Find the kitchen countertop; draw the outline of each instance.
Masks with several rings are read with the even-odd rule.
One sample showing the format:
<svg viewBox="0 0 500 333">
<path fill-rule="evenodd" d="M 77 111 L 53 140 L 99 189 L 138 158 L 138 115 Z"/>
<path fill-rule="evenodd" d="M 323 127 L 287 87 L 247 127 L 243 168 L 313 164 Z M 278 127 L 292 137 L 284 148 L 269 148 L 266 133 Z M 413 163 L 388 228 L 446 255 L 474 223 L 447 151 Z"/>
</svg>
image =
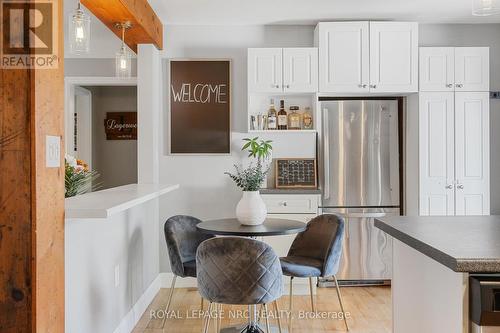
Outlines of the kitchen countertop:
<svg viewBox="0 0 500 333">
<path fill-rule="evenodd" d="M 122 186 L 84 194 L 65 199 L 65 218 L 70 219 L 107 218 L 112 215 L 158 197 L 179 188 L 178 184 L 130 184 Z"/>
<path fill-rule="evenodd" d="M 500 216 L 464 216 L 400 217 L 384 217 L 375 219 L 375 226 L 395 238 L 418 251 L 457 272 L 481 273 L 500 273 Z"/>
<path fill-rule="evenodd" d="M 321 190 L 319 189 L 284 189 L 268 188 L 264 188 L 266 189 L 261 189 L 260 192 L 262 194 L 321 194 Z"/>
</svg>

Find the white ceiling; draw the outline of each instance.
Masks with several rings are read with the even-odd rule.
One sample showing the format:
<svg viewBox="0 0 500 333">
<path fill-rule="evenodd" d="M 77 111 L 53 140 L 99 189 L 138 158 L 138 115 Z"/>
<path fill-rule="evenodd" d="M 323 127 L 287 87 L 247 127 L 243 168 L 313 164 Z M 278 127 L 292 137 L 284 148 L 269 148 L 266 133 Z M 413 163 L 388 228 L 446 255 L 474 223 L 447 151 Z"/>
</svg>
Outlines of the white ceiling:
<svg viewBox="0 0 500 333">
<path fill-rule="evenodd" d="M 338 20 L 405 20 L 435 23 L 500 23 L 500 15 L 485 17 L 476 17 L 471 14 L 472 0 L 148 0 L 164 24 L 183 25 L 242 25 L 265 24 L 314 24 L 319 21 Z"/>
</svg>

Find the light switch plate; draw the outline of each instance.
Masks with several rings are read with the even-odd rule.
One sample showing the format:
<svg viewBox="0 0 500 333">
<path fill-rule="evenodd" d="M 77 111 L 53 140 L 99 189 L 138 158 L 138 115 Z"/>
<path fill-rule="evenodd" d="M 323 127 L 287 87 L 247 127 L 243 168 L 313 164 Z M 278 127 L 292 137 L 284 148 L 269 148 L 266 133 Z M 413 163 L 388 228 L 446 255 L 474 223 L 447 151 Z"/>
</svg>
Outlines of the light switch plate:
<svg viewBox="0 0 500 333">
<path fill-rule="evenodd" d="M 61 141 L 59 136 L 51 136 L 47 135 L 46 138 L 46 167 L 51 168 L 60 168 Z"/>
</svg>

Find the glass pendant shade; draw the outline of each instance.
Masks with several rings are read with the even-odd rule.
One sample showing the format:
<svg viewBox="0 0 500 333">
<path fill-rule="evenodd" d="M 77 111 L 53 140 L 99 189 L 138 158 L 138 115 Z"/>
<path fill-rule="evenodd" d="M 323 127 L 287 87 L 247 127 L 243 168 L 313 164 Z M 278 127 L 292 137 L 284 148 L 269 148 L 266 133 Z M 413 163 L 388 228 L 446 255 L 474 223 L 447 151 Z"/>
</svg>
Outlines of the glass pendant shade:
<svg viewBox="0 0 500 333">
<path fill-rule="evenodd" d="M 491 15 L 500 14 L 500 0 L 473 0 L 473 9 L 472 14 L 476 16 L 487 16 Z"/>
<path fill-rule="evenodd" d="M 116 66 L 116 76 L 118 77 L 127 78 L 131 77 L 131 56 L 130 52 L 128 52 L 126 48 L 123 44 L 120 49 L 116 54 L 116 60 L 115 58 Z"/>
<path fill-rule="evenodd" d="M 88 54 L 90 51 L 90 17 L 81 10 L 80 5 L 78 7 L 71 16 L 69 21 L 70 43 L 70 52 L 73 54 Z"/>
</svg>

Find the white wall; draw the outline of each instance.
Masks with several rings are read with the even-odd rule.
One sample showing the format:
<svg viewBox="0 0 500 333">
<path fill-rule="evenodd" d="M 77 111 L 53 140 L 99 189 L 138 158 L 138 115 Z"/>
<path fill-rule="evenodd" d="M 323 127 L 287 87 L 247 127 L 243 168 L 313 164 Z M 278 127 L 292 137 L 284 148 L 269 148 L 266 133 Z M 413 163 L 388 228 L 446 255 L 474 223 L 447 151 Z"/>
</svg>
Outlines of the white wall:
<svg viewBox="0 0 500 333">
<path fill-rule="evenodd" d="M 110 333 L 114 331 L 151 284 L 158 276 L 158 244 L 153 241 L 158 239 L 155 217 L 156 200 L 152 200 L 106 219 L 90 219 L 66 220 L 65 229 L 65 285 L 66 333 Z M 115 287 L 115 267 L 119 267 L 119 285 Z"/>
</svg>

